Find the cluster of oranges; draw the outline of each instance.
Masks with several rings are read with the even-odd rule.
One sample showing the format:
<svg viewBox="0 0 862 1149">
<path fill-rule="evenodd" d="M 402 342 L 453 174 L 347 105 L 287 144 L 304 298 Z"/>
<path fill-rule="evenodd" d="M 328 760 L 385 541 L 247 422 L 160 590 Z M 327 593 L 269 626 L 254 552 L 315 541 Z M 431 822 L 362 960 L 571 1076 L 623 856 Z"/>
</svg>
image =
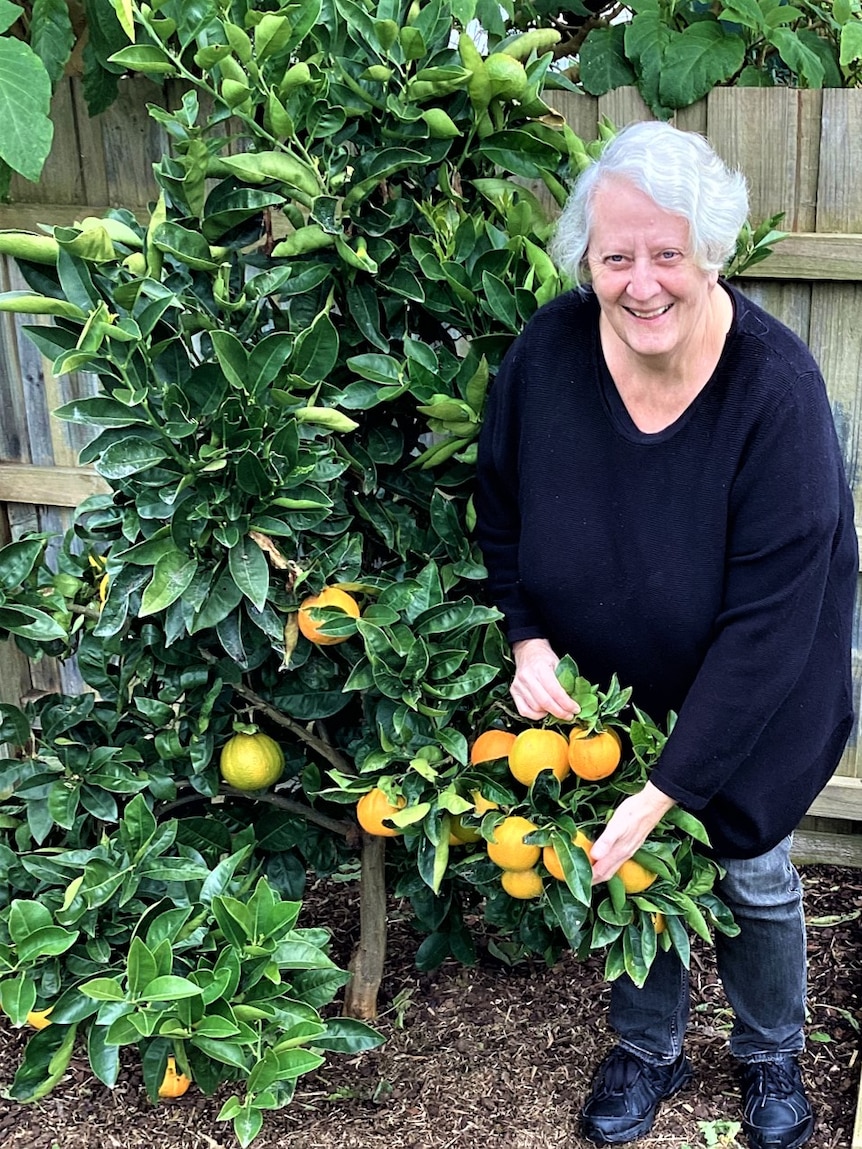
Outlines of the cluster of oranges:
<svg viewBox="0 0 862 1149">
<path fill-rule="evenodd" d="M 530 786 L 543 770 L 551 770 L 561 782 L 571 772 L 584 779 L 599 780 L 612 774 L 621 761 L 621 741 L 614 729 L 593 732 L 574 726 L 568 739 L 562 733 L 548 728 L 529 728 L 517 734 L 499 729 L 490 729 L 481 734 L 472 745 L 470 760 L 473 765 L 506 758 L 511 774 L 524 785 Z M 511 897 L 524 900 L 541 896 L 544 888 L 543 876 L 537 867 L 541 861 L 545 871 L 556 880 L 565 881 L 563 866 L 553 845 L 539 846 L 524 841 L 539 828 L 525 816 L 508 815 L 495 826 L 492 840 L 486 846 L 488 857 L 502 870 L 501 886 Z M 372 835 L 393 837 L 402 832 L 388 822 L 406 803 L 402 796 L 394 804 L 381 788 L 374 787 L 360 798 L 356 811 L 360 826 Z M 656 874 L 630 859 L 616 872 L 628 893 L 643 892 L 656 878 Z M 450 820 L 450 845 L 456 845 L 481 841 L 481 833 L 458 818 Z M 470 793 L 475 806 L 472 813 L 478 816 L 498 807 L 477 790 Z M 579 830 L 571 843 L 590 857 L 591 840 Z"/>
</svg>

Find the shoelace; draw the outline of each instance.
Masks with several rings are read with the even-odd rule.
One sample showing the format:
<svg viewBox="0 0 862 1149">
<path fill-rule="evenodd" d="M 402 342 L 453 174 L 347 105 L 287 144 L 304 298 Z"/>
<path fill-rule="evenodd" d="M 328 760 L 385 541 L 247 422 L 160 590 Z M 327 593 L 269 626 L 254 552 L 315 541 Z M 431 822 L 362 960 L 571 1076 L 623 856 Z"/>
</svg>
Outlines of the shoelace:
<svg viewBox="0 0 862 1149">
<path fill-rule="evenodd" d="M 608 1094 L 617 1094 L 625 1092 L 633 1085 L 643 1068 L 643 1064 L 623 1050 L 619 1050 L 609 1061 L 603 1070 L 602 1087 L 604 1092 Z"/>
<path fill-rule="evenodd" d="M 754 1079 L 754 1089 L 762 1096 L 788 1096 L 796 1090 L 797 1084 L 792 1073 L 784 1064 L 773 1062 L 761 1062 L 749 1065 L 749 1071 Z"/>
</svg>

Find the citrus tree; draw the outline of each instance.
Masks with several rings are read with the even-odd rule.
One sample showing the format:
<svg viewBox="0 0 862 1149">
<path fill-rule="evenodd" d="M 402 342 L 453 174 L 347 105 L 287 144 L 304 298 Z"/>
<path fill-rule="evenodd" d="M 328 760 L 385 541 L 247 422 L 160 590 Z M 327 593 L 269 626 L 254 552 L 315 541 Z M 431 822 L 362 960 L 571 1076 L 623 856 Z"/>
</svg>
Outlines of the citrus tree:
<svg viewBox="0 0 862 1149">
<path fill-rule="evenodd" d="M 567 286 L 545 253 L 549 210 L 601 142 L 584 143 L 553 110 L 555 31 L 494 36 L 485 56 L 463 30 L 477 10 L 470 3 L 334 0 L 124 3 L 117 5 L 130 42 L 110 56 L 113 65 L 179 81 L 175 109 L 151 108 L 172 143 L 154 170 L 160 193 L 144 223 L 122 209 L 41 235 L 0 232 L 0 251 L 15 256 L 28 289 L 0 296 L 0 309 L 55 317 L 25 329 L 57 373 L 89 371 L 98 388 L 54 413 L 94 429 L 80 462 L 93 465 L 110 489 L 82 503 L 64 540 L 29 535 L 0 550 L 0 630 L 31 657 L 75 657 L 89 690 L 2 708 L 2 738 L 16 753 L 0 767 L 0 1003 L 16 1024 L 50 1008 L 50 1025 L 31 1038 L 14 1095 L 28 1101 L 50 1089 L 82 1036 L 95 1073 L 109 1082 L 120 1046 L 138 1045 L 151 1094 L 172 1065 L 209 1091 L 228 1079 L 243 1085 L 223 1111 L 245 1145 L 324 1050 L 359 1051 L 377 1040 L 365 1025 L 318 1014 L 344 980 L 325 956 L 325 936 L 294 925 L 307 873 L 350 872 L 362 844 L 363 943 L 352 967 L 350 1014 L 373 1015 L 385 936 L 385 885 L 411 900 L 421 932 L 420 964 L 476 959 L 470 921 L 484 914 L 497 953 L 603 952 L 608 976 L 644 977 L 659 944 L 688 957 L 689 934 L 735 929 L 712 891 L 718 868 L 705 857 L 703 827 L 679 811 L 666 817 L 629 872 L 593 890 L 587 849 L 621 795 L 639 786 L 667 734 L 632 706 L 625 688 L 587 683 L 569 662 L 560 669 L 582 709 L 572 730 L 518 721 L 506 705 L 511 666 L 497 611 L 482 600 L 483 565 L 471 535 L 473 467 L 485 393 L 511 340 L 539 306 Z M 762 257 L 774 235 L 770 222 L 741 236 L 737 265 Z M 557 757 L 543 769 L 549 737 Z"/>
</svg>

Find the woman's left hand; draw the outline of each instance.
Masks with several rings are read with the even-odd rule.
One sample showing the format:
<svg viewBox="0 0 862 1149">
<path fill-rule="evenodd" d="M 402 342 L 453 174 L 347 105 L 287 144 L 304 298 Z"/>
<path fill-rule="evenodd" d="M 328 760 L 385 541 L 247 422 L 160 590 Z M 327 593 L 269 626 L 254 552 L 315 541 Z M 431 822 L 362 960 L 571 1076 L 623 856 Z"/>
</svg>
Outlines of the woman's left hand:
<svg viewBox="0 0 862 1149">
<path fill-rule="evenodd" d="M 593 861 L 593 883 L 608 880 L 644 843 L 651 831 L 667 811 L 675 805 L 675 801 L 648 782 L 641 791 L 623 800 L 616 809 L 604 830 L 590 850 Z"/>
</svg>

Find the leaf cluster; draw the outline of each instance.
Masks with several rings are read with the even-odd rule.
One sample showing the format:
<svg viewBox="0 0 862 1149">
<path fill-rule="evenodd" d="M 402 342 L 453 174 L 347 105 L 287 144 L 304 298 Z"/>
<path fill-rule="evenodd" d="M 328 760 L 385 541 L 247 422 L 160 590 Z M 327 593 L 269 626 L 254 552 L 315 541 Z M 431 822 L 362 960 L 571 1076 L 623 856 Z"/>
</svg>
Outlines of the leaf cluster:
<svg viewBox="0 0 862 1149">
<path fill-rule="evenodd" d="M 240 1143 L 247 1146 L 261 1128 L 264 1111 L 289 1103 L 298 1077 L 320 1065 L 325 1051 L 356 1053 L 383 1040 L 365 1024 L 345 1018 L 322 1019 L 319 1010 L 329 1004 L 348 976 L 327 957 L 327 931 L 297 927 L 300 901 L 286 900 L 261 873 L 251 829 L 232 834 L 224 851 L 197 848 L 177 819 L 158 820 L 140 792 L 128 803 L 114 830 L 86 847 L 22 851 L 0 842 L 0 872 L 4 889 L 17 892 L 0 910 L 0 1004 L 13 1025 L 24 1025 L 33 1008 L 50 1008 L 50 1026 L 31 1037 L 10 1089 L 10 1097 L 24 1103 L 42 1098 L 64 1074 L 78 1039 L 85 1039 L 89 1063 L 96 1077 L 110 1087 L 117 1082 L 122 1047 L 134 1045 L 140 1052 L 146 1089 L 155 1101 L 169 1054 L 207 1095 L 226 1082 L 239 1082 L 243 1091 L 226 1101 L 219 1118 L 232 1120 Z"/>
<path fill-rule="evenodd" d="M 862 21 L 858 5 L 848 0 L 833 4 L 807 3 L 789 4 L 776 0 L 732 0 L 713 6 L 697 3 L 670 4 L 660 0 L 641 0 L 625 6 L 627 20 L 609 19 L 620 10 L 607 8 L 579 44 L 575 74 L 587 92 L 597 96 L 620 86 L 636 86 L 656 118 L 669 119 L 676 110 L 696 102 L 717 86 L 771 87 L 779 85 L 803 88 L 856 87 L 862 74 Z"/>
</svg>

